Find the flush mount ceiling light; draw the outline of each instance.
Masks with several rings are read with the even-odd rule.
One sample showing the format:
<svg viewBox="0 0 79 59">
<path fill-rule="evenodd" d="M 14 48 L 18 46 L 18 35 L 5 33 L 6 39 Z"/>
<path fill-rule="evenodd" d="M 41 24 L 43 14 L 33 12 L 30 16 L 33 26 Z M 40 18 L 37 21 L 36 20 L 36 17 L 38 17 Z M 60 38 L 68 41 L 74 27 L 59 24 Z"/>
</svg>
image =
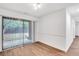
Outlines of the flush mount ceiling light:
<svg viewBox="0 0 79 59">
<path fill-rule="evenodd" d="M 33 5 L 35 10 L 39 9 L 41 6 L 41 4 L 39 3 L 34 3 Z"/>
</svg>

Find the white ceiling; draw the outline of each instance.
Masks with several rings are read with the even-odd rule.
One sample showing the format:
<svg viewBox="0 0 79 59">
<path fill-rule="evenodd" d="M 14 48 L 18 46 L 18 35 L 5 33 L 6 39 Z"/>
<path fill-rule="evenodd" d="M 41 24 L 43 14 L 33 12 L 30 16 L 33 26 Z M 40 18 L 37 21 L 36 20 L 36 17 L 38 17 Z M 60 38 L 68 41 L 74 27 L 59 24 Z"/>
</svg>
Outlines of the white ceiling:
<svg viewBox="0 0 79 59">
<path fill-rule="evenodd" d="M 63 8 L 64 8 L 75 5 L 74 3 L 41 3 L 41 8 L 37 10 L 34 9 L 33 4 L 34 3 L 0 3 L 0 8 L 1 8 L 12 11 L 17 12 L 18 12 L 26 14 L 37 17 L 40 17 L 52 12 L 57 11 L 55 10 L 59 10 Z"/>
</svg>

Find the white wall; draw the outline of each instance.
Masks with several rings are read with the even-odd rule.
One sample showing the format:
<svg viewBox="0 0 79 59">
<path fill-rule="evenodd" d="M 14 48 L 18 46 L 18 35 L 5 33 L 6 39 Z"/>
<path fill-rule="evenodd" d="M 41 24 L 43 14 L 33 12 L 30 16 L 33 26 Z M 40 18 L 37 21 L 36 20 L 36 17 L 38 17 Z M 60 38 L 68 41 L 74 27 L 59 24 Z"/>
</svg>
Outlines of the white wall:
<svg viewBox="0 0 79 59">
<path fill-rule="evenodd" d="M 72 29 L 73 41 L 75 38 L 75 32 L 76 24 L 75 19 L 72 19 Z"/>
<path fill-rule="evenodd" d="M 38 41 L 42 42 L 51 46 L 59 49 L 65 51 L 65 47 L 66 41 L 65 37 L 66 35 L 66 16 L 65 18 L 66 14 L 65 9 L 61 9 L 63 10 L 59 10 L 55 12 L 50 14 L 50 15 L 45 16 L 41 18 L 40 19 L 40 20 L 36 22 L 36 33 L 37 31 L 36 36 L 36 41 Z"/>
<path fill-rule="evenodd" d="M 68 9 L 66 9 L 66 46 L 65 47 L 67 52 L 72 43 L 74 38 L 75 38 L 75 20 L 71 17 L 70 10 Z"/>
<path fill-rule="evenodd" d="M 75 35 L 76 23 L 75 19 L 72 19 L 72 29 L 73 33 L 72 31 L 73 37 L 74 40 L 75 36 Z"/>
<path fill-rule="evenodd" d="M 37 24 L 36 28 L 37 26 L 37 33 L 38 33 L 36 38 L 38 42 L 39 41 L 40 41 L 54 47 L 62 50 L 66 52 L 67 52 L 73 41 L 75 37 L 75 31 L 78 36 L 79 34 L 79 27 L 78 23 L 76 28 L 76 24 L 74 23 L 76 23 L 74 18 L 70 16 L 72 16 L 72 13 L 74 13 L 76 8 L 74 8 L 79 6 L 73 6 L 65 9 L 67 10 L 63 12 L 62 10 L 55 12 L 50 15 L 46 16 L 42 18 L 40 18 L 42 19 L 35 24 Z M 58 24 L 61 23 L 61 25 Z M 61 35 L 62 34 L 64 35 Z"/>
<path fill-rule="evenodd" d="M 75 34 L 77 36 L 79 36 L 79 22 L 76 22 Z"/>
</svg>

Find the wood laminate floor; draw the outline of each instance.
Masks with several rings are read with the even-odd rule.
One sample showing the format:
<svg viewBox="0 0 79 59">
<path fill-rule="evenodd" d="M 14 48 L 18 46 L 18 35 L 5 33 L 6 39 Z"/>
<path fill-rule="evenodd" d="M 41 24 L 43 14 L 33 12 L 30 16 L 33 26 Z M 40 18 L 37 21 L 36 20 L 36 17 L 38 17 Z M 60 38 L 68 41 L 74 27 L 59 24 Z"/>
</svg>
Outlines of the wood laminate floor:
<svg viewBox="0 0 79 59">
<path fill-rule="evenodd" d="M 6 50 L 2 52 L 0 52 L 0 55 L 3 56 L 79 56 L 79 37 L 77 37 L 72 44 L 70 48 L 67 53 L 65 53 L 61 51 L 49 46 L 39 42 L 27 45 L 26 45 L 19 47 L 7 50 Z"/>
</svg>

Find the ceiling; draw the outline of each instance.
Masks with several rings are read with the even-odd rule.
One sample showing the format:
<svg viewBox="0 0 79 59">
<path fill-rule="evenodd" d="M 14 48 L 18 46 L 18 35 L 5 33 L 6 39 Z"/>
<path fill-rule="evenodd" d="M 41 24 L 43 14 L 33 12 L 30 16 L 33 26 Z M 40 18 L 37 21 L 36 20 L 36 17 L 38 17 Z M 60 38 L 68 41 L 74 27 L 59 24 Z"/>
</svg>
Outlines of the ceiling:
<svg viewBox="0 0 79 59">
<path fill-rule="evenodd" d="M 19 12 L 21 13 L 30 15 L 36 17 L 40 17 L 48 14 L 49 13 L 53 12 L 57 10 L 58 10 L 71 6 L 75 5 L 75 3 L 41 3 L 41 8 L 37 10 L 34 9 L 33 4 L 34 3 L 0 3 L 0 8 L 2 8 L 10 11 Z"/>
<path fill-rule="evenodd" d="M 69 11 L 72 18 L 73 19 L 77 22 L 79 23 L 79 4 L 78 4 L 76 5 L 75 5 L 69 8 Z"/>
</svg>

